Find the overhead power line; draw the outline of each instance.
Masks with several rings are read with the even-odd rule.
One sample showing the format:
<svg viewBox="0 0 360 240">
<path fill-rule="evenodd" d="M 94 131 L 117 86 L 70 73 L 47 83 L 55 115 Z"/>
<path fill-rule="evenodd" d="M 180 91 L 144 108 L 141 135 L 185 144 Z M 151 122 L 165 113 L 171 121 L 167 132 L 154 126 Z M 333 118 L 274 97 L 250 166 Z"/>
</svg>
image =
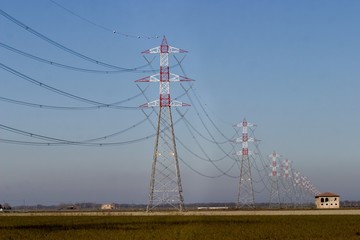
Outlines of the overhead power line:
<svg viewBox="0 0 360 240">
<path fill-rule="evenodd" d="M 54 146 L 75 145 L 80 146 L 95 147 L 112 146 L 125 145 L 132 144 L 144 141 L 153 138 L 155 134 L 153 134 L 140 138 L 126 141 L 99 143 L 90 143 L 64 142 L 44 142 L 26 141 L 22 141 L 6 139 L 0 139 L 0 142 L 10 144 L 24 145 L 41 146 Z"/>
<path fill-rule="evenodd" d="M 60 8 L 64 10 L 68 13 L 78 18 L 87 23 L 105 31 L 120 35 L 124 37 L 130 38 L 145 39 L 155 39 L 160 37 L 157 35 L 151 36 L 139 35 L 135 35 L 122 32 L 115 29 L 111 29 L 105 26 L 90 20 L 89 19 L 82 16 L 70 9 L 53 0 L 48 0 Z"/>
<path fill-rule="evenodd" d="M 0 101 L 26 106 L 30 107 L 46 109 L 59 110 L 94 110 L 104 108 L 114 108 L 127 109 L 127 108 L 123 106 L 119 106 L 119 104 L 130 101 L 142 95 L 142 93 L 138 94 L 123 100 L 109 104 L 103 104 L 95 106 L 58 106 L 42 104 L 38 104 L 24 101 L 21 101 L 13 99 L 2 97 L 0 97 Z"/>
<path fill-rule="evenodd" d="M 210 178 L 218 178 L 223 176 L 228 174 L 226 173 L 229 172 L 233 167 L 232 165 L 228 170 L 224 171 L 223 170 L 220 174 L 216 175 L 211 175 L 205 174 L 194 168 L 180 157 L 179 156 L 180 161 L 184 164 L 191 170 L 197 174 L 203 177 Z"/>
<path fill-rule="evenodd" d="M 0 9 L 0 14 L 22 28 L 43 40 L 73 55 L 83 59 L 90 62 L 106 67 L 113 69 L 131 71 L 136 71 L 143 67 L 144 66 L 140 66 L 132 68 L 121 67 L 106 63 L 92 58 L 82 54 L 67 47 L 47 37 L 28 26 Z"/>
<path fill-rule="evenodd" d="M 142 73 L 149 72 L 153 72 L 153 70 L 131 70 L 127 69 L 119 70 L 100 70 L 81 68 L 77 67 L 63 64 L 48 60 L 25 52 L 18 49 L 12 47 L 6 44 L 0 42 L 0 47 L 4 47 L 3 48 L 26 57 L 34 60 L 54 66 L 58 67 L 75 71 L 104 74 L 116 74 L 126 72 L 138 72 Z M 154 59 L 154 58 L 146 64 L 137 68 L 140 69 L 149 66 Z"/>
<path fill-rule="evenodd" d="M 95 101 L 72 94 L 58 89 L 34 79 L 11 68 L 1 63 L 0 64 L 0 68 L 1 68 L 25 80 L 33 84 L 53 92 L 76 100 L 90 104 L 99 106 L 115 108 L 122 109 L 129 109 L 127 110 L 134 109 L 139 109 L 139 107 L 126 107 L 113 105 L 99 102 Z"/>
<path fill-rule="evenodd" d="M 2 124 L 0 124 L 0 129 L 20 135 L 24 136 L 43 140 L 49 142 L 43 142 L 29 141 L 8 139 L 0 138 L 0 142 L 10 144 L 24 145 L 41 146 L 58 146 L 73 145 L 93 147 L 113 146 L 120 145 L 126 145 L 136 143 L 147 140 L 154 137 L 155 133 L 139 138 L 134 139 L 125 141 L 111 142 L 99 142 L 99 141 L 108 139 L 122 134 L 132 129 L 136 128 L 143 123 L 150 120 L 150 116 L 156 111 L 152 110 L 149 114 L 145 114 L 146 118 L 129 127 L 122 130 L 105 136 L 79 141 L 75 141 L 46 136 L 15 128 Z M 181 121 L 182 117 L 174 121 L 174 126 L 178 124 Z M 163 130 L 166 131 L 166 129 Z"/>
<path fill-rule="evenodd" d="M 49 141 L 53 143 L 61 144 L 80 145 L 95 144 L 99 144 L 97 143 L 93 143 L 100 141 L 109 139 L 120 135 L 126 132 L 139 126 L 148 120 L 148 118 L 152 115 L 152 111 L 150 114 L 146 116 L 147 117 L 129 127 L 126 128 L 120 131 L 103 136 L 84 140 L 78 141 L 62 139 L 46 136 L 26 131 L 16 128 L 1 124 L 0 125 L 0 129 L 10 132 L 29 137 Z M 139 139 L 143 139 L 145 138 L 141 138 Z"/>
</svg>

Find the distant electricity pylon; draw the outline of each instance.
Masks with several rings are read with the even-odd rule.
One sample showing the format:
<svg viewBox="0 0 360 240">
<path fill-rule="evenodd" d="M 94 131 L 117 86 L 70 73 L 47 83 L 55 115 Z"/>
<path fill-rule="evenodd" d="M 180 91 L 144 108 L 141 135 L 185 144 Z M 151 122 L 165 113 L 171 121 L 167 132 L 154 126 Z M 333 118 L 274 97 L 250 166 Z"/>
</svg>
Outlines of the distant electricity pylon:
<svg viewBox="0 0 360 240">
<path fill-rule="evenodd" d="M 161 45 L 142 52 L 144 54 L 160 54 L 160 73 L 137 80 L 136 82 L 159 82 L 160 96 L 157 100 L 141 105 L 141 107 L 159 107 L 157 126 L 152 166 L 149 196 L 149 202 L 147 208 L 147 212 L 157 207 L 168 207 L 175 208 L 182 211 L 184 208 L 183 192 L 181 182 L 179 165 L 174 133 L 172 117 L 171 111 L 171 107 L 187 106 L 191 105 L 170 99 L 170 82 L 192 81 L 191 79 L 170 73 L 169 60 L 169 53 L 184 53 L 188 51 L 177 48 L 168 45 L 164 35 Z"/>
<path fill-rule="evenodd" d="M 301 201 L 301 189 L 300 184 L 301 176 L 299 171 L 294 171 L 293 176 L 294 174 L 294 180 L 293 184 L 295 189 L 295 206 L 300 206 L 302 202 Z"/>
<path fill-rule="evenodd" d="M 273 153 L 268 156 L 271 157 L 271 171 L 270 175 L 271 187 L 270 197 L 269 204 L 269 208 L 280 208 L 281 206 L 280 196 L 279 187 L 279 183 L 278 178 L 280 175 L 277 168 L 278 168 L 278 158 L 281 156 L 275 152 L 273 152 Z"/>
<path fill-rule="evenodd" d="M 283 183 L 284 191 L 283 200 L 282 202 L 288 207 L 293 204 L 294 204 L 294 200 L 295 190 L 293 184 L 291 165 L 291 162 L 287 159 L 282 162 L 283 178 Z"/>
<path fill-rule="evenodd" d="M 250 153 L 248 143 L 250 142 L 254 142 L 254 138 L 249 138 L 248 133 L 248 127 L 254 126 L 254 124 L 250 123 L 249 124 L 245 118 L 243 121 L 234 126 L 238 128 L 242 128 L 242 134 L 241 138 L 236 138 L 235 141 L 237 143 L 242 143 L 242 147 L 241 151 L 236 152 L 236 156 L 241 156 L 240 173 L 239 186 L 238 191 L 237 208 L 255 208 L 255 203 L 253 185 L 251 170 L 251 165 L 249 155 L 251 155 L 251 151 Z"/>
</svg>

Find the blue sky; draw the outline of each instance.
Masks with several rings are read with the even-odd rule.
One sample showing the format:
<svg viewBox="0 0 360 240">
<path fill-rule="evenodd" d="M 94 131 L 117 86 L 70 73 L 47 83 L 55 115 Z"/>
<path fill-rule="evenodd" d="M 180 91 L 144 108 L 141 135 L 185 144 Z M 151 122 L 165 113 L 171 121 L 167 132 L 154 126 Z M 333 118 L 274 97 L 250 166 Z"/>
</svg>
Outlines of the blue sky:
<svg viewBox="0 0 360 240">
<path fill-rule="evenodd" d="M 264 156 L 276 151 L 292 161 L 293 166 L 309 178 L 319 191 L 330 191 L 340 194 L 344 200 L 360 200 L 360 194 L 356 191 L 359 179 L 360 155 L 358 151 L 359 122 L 360 32 L 360 2 L 356 1 L 117 1 L 78 1 L 56 0 L 62 5 L 96 24 L 133 36 L 150 36 L 142 38 L 128 37 L 105 30 L 71 15 L 49 0 L 26 1 L 14 0 L 2 0 L 0 9 L 49 38 L 71 49 L 98 60 L 118 66 L 133 67 L 145 64 L 141 51 L 160 45 L 162 35 L 166 35 L 170 45 L 188 50 L 182 65 L 186 74 L 195 80 L 194 87 L 202 105 L 216 125 L 228 138 L 234 134 L 232 125 L 245 118 L 257 124 L 256 137 L 261 139 L 260 149 Z M 63 202 L 92 201 L 96 202 L 145 203 L 147 198 L 154 138 L 142 142 L 122 146 L 104 147 L 59 146 L 55 147 L 23 146 L 0 143 L 2 167 L 0 171 L 0 199 L 15 204 L 24 202 L 49 204 Z M 42 135 L 73 140 L 95 138 L 125 129 L 145 118 L 140 110 L 103 109 L 83 111 L 61 111 L 27 107 L 0 101 L 1 117 L 0 124 Z M 46 84 L 70 93 L 96 101 L 109 103 L 128 98 L 140 93 L 134 81 L 150 73 L 97 74 L 72 71 L 40 63 L 0 48 L 1 63 Z M 26 31 L 0 15 L 1 43 L 52 61 L 84 68 L 110 70 L 71 55 Z M 180 163 L 185 202 L 216 201 L 236 201 L 238 179 L 226 177 L 208 178 L 199 175 Z M 49 92 L 0 69 L 0 96 L 34 103 L 64 106 L 88 106 L 83 103 Z M 200 132 L 209 137 L 196 112 L 196 108 L 218 141 L 225 141 L 208 120 L 199 105 L 190 107 L 187 118 Z M 179 155 L 194 168 L 206 175 L 214 176 L 220 173 L 213 165 L 199 161 L 178 144 Z M 145 123 L 112 140 L 121 142 L 150 135 L 155 132 L 149 123 Z M 184 123 L 180 122 L 174 129 L 180 140 L 190 143 L 192 136 L 187 133 Z M 204 147 L 211 158 L 221 157 L 222 153 L 218 147 L 204 142 Z M 1 130 L 1 138 L 29 141 L 36 140 Z M 158 96 L 158 86 L 151 83 L 146 95 L 152 100 Z M 123 104 L 127 106 L 138 106 L 147 101 L 142 96 Z M 179 84 L 173 84 L 173 97 L 183 93 Z M 224 171 L 233 163 L 229 160 L 217 163 Z M 257 201 L 267 201 L 266 192 Z M 178 66 L 172 72 L 183 74 Z M 154 69 L 158 68 L 158 57 L 153 64 Z M 231 174 L 238 174 L 236 167 Z M 171 65 L 177 62 L 171 57 Z M 180 100 L 190 102 L 186 97 Z"/>
</svg>

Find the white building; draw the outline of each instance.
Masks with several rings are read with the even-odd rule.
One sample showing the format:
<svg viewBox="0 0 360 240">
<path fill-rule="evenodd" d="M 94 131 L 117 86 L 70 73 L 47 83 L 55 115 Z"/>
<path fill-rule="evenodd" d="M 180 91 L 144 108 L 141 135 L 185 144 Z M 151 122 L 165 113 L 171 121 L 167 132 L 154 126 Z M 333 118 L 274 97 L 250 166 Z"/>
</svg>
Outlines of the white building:
<svg viewBox="0 0 360 240">
<path fill-rule="evenodd" d="M 107 204 L 102 204 L 101 206 L 101 210 L 114 210 L 115 208 L 115 204 L 113 203 L 105 203 Z"/>
<path fill-rule="evenodd" d="M 339 208 L 340 206 L 340 196 L 336 194 L 329 192 L 324 192 L 326 193 L 322 193 L 316 196 L 315 197 L 315 203 L 317 208 L 320 209 L 328 209 Z"/>
</svg>

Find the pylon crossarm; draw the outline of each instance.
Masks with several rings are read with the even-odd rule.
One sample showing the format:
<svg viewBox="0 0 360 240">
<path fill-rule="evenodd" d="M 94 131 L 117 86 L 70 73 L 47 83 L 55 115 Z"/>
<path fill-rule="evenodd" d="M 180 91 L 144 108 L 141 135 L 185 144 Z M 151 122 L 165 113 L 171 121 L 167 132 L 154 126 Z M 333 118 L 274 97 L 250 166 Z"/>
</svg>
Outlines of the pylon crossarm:
<svg viewBox="0 0 360 240">
<path fill-rule="evenodd" d="M 248 150 L 247 154 L 243 154 L 245 153 L 241 150 L 242 151 L 237 151 L 235 154 L 238 156 L 249 155 L 253 155 L 253 152 L 249 150 Z"/>
<path fill-rule="evenodd" d="M 161 49 L 159 45 L 158 47 L 156 47 L 146 50 L 140 53 L 145 54 L 159 54 L 161 51 Z M 170 46 L 168 46 L 168 53 L 186 53 L 189 51 L 182 49 Z"/>
<path fill-rule="evenodd" d="M 159 102 L 159 100 L 155 100 L 141 105 L 140 104 L 140 108 L 145 108 L 156 107 L 160 105 Z"/>
<path fill-rule="evenodd" d="M 170 73 L 170 77 L 169 81 L 174 82 L 181 82 L 190 81 L 194 81 L 194 80 L 187 77 L 175 74 Z"/>
<path fill-rule="evenodd" d="M 146 50 L 140 53 L 145 54 L 155 54 L 160 53 L 160 46 L 159 46 L 157 47 L 156 47 Z"/>
<path fill-rule="evenodd" d="M 188 51 L 178 48 L 170 46 L 169 47 L 169 53 L 187 53 Z"/>
<path fill-rule="evenodd" d="M 250 142 L 254 142 L 255 141 L 254 138 L 250 138 L 252 137 L 248 138 L 245 142 L 242 138 L 236 138 L 232 141 L 235 143 Z"/>
<path fill-rule="evenodd" d="M 194 81 L 194 80 L 187 77 L 182 76 L 170 73 L 170 79 L 167 81 L 172 82 L 181 82 L 190 81 Z M 160 82 L 160 74 L 157 74 L 149 76 L 136 80 L 135 82 Z"/>
<path fill-rule="evenodd" d="M 173 107 L 189 106 L 192 106 L 190 104 L 184 103 L 179 101 L 173 100 L 171 100 L 170 106 Z"/>
<path fill-rule="evenodd" d="M 149 76 L 136 80 L 135 82 L 157 82 L 161 81 L 159 79 L 160 74 L 157 74 Z"/>
</svg>

